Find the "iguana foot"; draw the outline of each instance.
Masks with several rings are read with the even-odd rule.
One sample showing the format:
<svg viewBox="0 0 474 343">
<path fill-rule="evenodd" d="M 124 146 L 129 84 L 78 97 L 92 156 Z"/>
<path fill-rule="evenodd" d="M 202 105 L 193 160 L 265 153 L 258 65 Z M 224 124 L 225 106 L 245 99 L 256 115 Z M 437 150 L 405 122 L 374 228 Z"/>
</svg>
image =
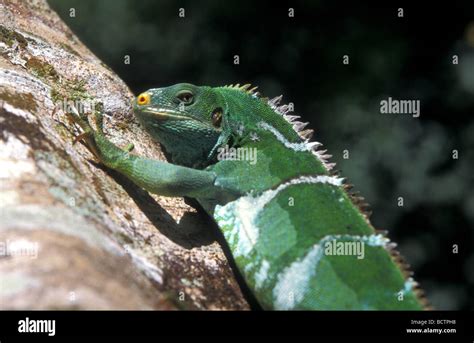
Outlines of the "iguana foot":
<svg viewBox="0 0 474 343">
<path fill-rule="evenodd" d="M 76 136 L 73 143 L 80 141 L 82 141 L 86 147 L 96 158 L 100 162 L 109 167 L 114 167 L 119 160 L 121 159 L 133 149 L 133 144 L 128 144 L 124 151 L 116 146 L 106 138 L 103 128 L 103 114 L 99 109 L 93 112 L 96 131 L 92 126 L 89 121 L 88 115 L 84 113 L 78 113 L 68 112 L 67 115 L 70 120 L 81 128 L 83 132 Z"/>
</svg>

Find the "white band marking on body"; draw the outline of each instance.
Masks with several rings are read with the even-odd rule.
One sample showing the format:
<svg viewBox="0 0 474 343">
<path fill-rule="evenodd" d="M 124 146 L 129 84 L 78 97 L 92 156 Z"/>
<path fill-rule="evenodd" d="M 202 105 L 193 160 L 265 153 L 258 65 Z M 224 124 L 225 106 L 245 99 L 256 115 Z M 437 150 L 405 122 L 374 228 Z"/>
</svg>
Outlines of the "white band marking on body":
<svg viewBox="0 0 474 343">
<path fill-rule="evenodd" d="M 341 186 L 343 179 L 334 176 L 322 175 L 314 176 L 302 176 L 291 180 L 280 185 L 275 189 L 266 190 L 257 197 L 250 195 L 243 196 L 238 199 L 223 206 L 216 206 L 215 213 L 215 217 L 219 224 L 223 226 L 229 226 L 233 229 L 224 231 L 224 234 L 230 245 L 236 245 L 235 252 L 236 256 L 243 256 L 249 254 L 258 240 L 259 230 L 256 224 L 256 219 L 265 206 L 279 194 L 283 190 L 293 185 L 302 184 L 329 184 L 335 186 Z"/>
<path fill-rule="evenodd" d="M 346 240 L 361 241 L 370 246 L 385 248 L 390 240 L 381 234 L 373 234 L 371 235 L 329 235 L 325 236 L 309 250 L 305 257 L 298 259 L 285 268 L 278 276 L 277 282 L 273 290 L 273 294 L 275 309 L 284 310 L 288 310 L 292 309 L 296 306 L 303 300 L 306 293 L 309 289 L 311 280 L 315 275 L 317 271 L 317 265 L 324 256 L 324 250 L 320 247 L 324 247 L 325 243 L 332 240 Z M 405 283 L 405 289 L 411 288 L 410 283 Z"/>
</svg>

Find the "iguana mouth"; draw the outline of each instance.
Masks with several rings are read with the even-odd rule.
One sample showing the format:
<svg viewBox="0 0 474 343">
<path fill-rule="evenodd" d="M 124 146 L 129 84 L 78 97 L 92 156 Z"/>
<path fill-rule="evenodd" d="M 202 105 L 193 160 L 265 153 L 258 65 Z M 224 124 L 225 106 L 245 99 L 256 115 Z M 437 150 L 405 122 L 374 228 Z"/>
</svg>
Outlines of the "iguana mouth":
<svg viewBox="0 0 474 343">
<path fill-rule="evenodd" d="M 161 121 L 170 120 L 178 120 L 183 121 L 188 120 L 192 120 L 208 125 L 204 120 L 188 114 L 184 114 L 184 113 L 173 109 L 167 108 L 148 107 L 144 108 L 141 108 L 138 110 L 144 113 L 154 116 L 152 117 Z"/>
<path fill-rule="evenodd" d="M 160 108 L 148 107 L 150 108 L 145 108 L 141 109 L 142 112 L 147 113 L 152 115 L 157 119 L 162 120 L 166 120 L 170 119 L 175 120 L 189 120 L 189 117 L 183 115 L 179 112 L 171 109 L 164 108 Z"/>
</svg>

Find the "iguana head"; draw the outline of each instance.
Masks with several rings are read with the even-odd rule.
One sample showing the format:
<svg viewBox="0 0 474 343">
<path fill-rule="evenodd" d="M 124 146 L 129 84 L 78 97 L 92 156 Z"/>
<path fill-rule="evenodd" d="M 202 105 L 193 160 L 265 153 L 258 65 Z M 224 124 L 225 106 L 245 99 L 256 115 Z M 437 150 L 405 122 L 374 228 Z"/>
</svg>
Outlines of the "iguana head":
<svg viewBox="0 0 474 343">
<path fill-rule="evenodd" d="M 140 122 L 151 135 L 162 144 L 170 155 L 174 163 L 194 167 L 205 166 L 222 133 L 223 98 L 212 88 L 204 86 L 200 87 L 190 84 L 182 83 L 168 87 L 151 89 L 139 95 L 134 104 L 135 113 Z"/>
<path fill-rule="evenodd" d="M 299 142 L 306 138 L 300 130 L 304 127 L 303 123 L 293 121 L 295 117 L 284 115 L 289 110 L 287 105 L 278 107 L 281 96 L 271 100 L 262 97 L 248 84 L 242 86 L 234 85 L 219 87 L 197 86 L 187 83 L 182 83 L 168 87 L 151 89 L 139 95 L 136 100 L 134 106 L 135 112 L 140 122 L 151 135 L 162 144 L 171 156 L 173 163 L 198 168 L 202 168 L 210 164 L 213 160 L 219 147 L 227 144 L 232 145 L 242 145 L 250 139 L 259 140 L 260 123 L 265 122 L 286 139 L 293 142 Z"/>
</svg>

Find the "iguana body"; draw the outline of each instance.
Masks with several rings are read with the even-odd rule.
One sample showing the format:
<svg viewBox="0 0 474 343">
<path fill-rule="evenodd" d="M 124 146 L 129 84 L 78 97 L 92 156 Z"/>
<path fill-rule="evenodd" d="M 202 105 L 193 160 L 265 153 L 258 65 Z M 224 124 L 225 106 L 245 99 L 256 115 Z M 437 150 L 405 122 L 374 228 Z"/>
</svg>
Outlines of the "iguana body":
<svg viewBox="0 0 474 343">
<path fill-rule="evenodd" d="M 101 162 L 125 175 L 138 185 L 151 192 L 168 196 L 184 196 L 196 198 L 208 213 L 213 216 L 224 235 L 239 269 L 261 306 L 266 309 L 373 309 L 378 310 L 399 309 L 416 310 L 423 309 L 424 305 L 414 282 L 398 261 L 392 245 L 381 233 L 377 233 L 360 207 L 360 200 L 346 192 L 347 187 L 339 176 L 332 172 L 324 152 L 318 151 L 319 143 L 309 141 L 310 131 L 301 131 L 303 125 L 287 114 L 288 106 L 278 106 L 281 97 L 270 100 L 260 97 L 249 85 L 212 88 L 183 84 L 165 88 L 152 89 L 139 95 L 135 104 L 135 112 L 140 122 L 155 139 L 162 143 L 171 156 L 173 164 L 138 157 L 116 147 L 104 137 L 98 116 L 99 131 L 94 131 L 84 118 L 76 118 L 86 132 L 80 137 Z M 255 153 L 254 159 L 219 159 L 223 147 L 237 148 L 248 154 Z M 348 253 L 345 247 L 363 247 L 363 257 Z M 330 252 L 327 248 L 337 246 L 344 250 Z"/>
</svg>

